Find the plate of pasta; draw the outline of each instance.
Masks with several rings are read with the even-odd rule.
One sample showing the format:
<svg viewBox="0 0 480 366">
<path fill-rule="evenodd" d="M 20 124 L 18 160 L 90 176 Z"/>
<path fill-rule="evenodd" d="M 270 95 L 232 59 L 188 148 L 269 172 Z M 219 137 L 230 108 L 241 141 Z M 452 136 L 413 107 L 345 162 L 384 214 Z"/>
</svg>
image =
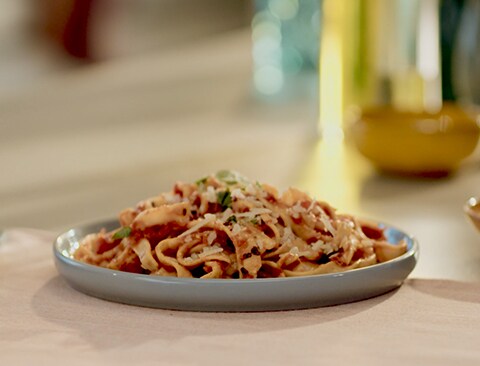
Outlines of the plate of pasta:
<svg viewBox="0 0 480 366">
<path fill-rule="evenodd" d="M 190 183 L 176 182 L 170 191 L 141 201 L 119 213 L 118 218 L 72 228 L 56 238 L 53 249 L 56 266 L 61 276 L 74 288 L 89 295 L 107 300 L 141 306 L 194 311 L 254 311 L 285 310 L 333 305 L 361 300 L 382 294 L 399 287 L 415 267 L 418 257 L 418 244 L 415 238 L 392 226 L 339 213 L 327 203 L 313 198 L 296 188 L 290 188 L 280 194 L 274 186 L 251 181 L 236 172 L 221 171 Z"/>
</svg>

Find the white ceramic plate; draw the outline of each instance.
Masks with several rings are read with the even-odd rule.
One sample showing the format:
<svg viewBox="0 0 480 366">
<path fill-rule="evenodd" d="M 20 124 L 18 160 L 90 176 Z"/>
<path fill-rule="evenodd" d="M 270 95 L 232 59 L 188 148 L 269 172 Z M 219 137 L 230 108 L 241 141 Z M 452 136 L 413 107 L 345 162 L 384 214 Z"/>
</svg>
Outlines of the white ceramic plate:
<svg viewBox="0 0 480 366">
<path fill-rule="evenodd" d="M 372 266 L 340 273 L 303 277 L 260 279 L 192 279 L 165 277 L 134 274 L 97 267 L 74 260 L 72 256 L 82 238 L 87 234 L 97 232 L 102 228 L 112 230 L 118 227 L 118 220 L 112 220 L 74 228 L 60 235 L 55 241 L 53 250 L 56 265 L 59 272 L 72 287 L 86 294 L 107 300 L 135 305 L 160 308 L 196 311 L 259 311 L 296 309 L 326 306 L 356 301 L 380 295 L 398 287 L 414 268 L 418 258 L 418 244 L 414 238 L 393 227 L 385 226 L 387 239 L 393 243 L 406 238 L 409 250 L 403 255 L 390 261 Z"/>
</svg>

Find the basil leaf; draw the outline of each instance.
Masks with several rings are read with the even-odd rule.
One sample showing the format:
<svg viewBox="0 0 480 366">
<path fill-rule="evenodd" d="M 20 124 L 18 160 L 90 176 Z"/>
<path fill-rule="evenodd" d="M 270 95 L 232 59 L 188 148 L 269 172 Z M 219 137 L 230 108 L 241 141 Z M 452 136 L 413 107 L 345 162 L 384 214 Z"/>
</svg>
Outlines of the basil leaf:
<svg viewBox="0 0 480 366">
<path fill-rule="evenodd" d="M 226 190 L 228 191 L 222 191 L 217 193 L 217 203 L 218 203 L 222 206 L 223 210 L 224 210 L 231 207 L 232 203 L 232 199 L 230 191 Z"/>
<path fill-rule="evenodd" d="M 232 222 L 237 223 L 237 217 L 234 215 L 232 215 L 228 217 L 225 222 L 227 223 Z"/>
<path fill-rule="evenodd" d="M 123 227 L 117 231 L 113 234 L 112 239 L 116 240 L 118 239 L 122 239 L 127 237 L 131 234 L 131 230 L 132 231 L 130 227 Z"/>
<path fill-rule="evenodd" d="M 228 170 L 221 170 L 216 173 L 216 178 L 230 185 L 238 183 L 238 180 L 236 174 Z"/>
<path fill-rule="evenodd" d="M 195 180 L 195 184 L 198 186 L 203 185 L 206 183 L 207 179 L 207 177 L 202 177 L 204 178 L 198 179 L 196 182 Z"/>
</svg>

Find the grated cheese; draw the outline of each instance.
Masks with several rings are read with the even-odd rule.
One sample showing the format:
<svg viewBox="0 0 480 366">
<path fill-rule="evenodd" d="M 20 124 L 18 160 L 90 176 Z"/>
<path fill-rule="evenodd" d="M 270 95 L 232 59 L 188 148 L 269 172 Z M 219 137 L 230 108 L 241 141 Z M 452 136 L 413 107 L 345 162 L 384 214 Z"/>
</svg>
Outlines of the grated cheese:
<svg viewBox="0 0 480 366">
<path fill-rule="evenodd" d="M 208 202 L 212 203 L 216 203 L 217 201 L 217 196 L 215 190 L 212 186 L 208 186 L 207 189 L 207 190 L 204 194 Z"/>
<path fill-rule="evenodd" d="M 236 222 L 233 226 L 232 230 L 232 234 L 236 235 L 237 234 L 242 230 L 241 226 L 237 223 Z"/>
<path fill-rule="evenodd" d="M 241 199 L 245 199 L 245 196 L 239 188 L 235 188 L 237 189 L 232 190 L 231 194 L 232 198 Z"/>
<path fill-rule="evenodd" d="M 248 184 L 245 188 L 245 190 L 248 194 L 255 195 L 257 191 L 253 184 L 249 183 L 251 184 Z"/>
<path fill-rule="evenodd" d="M 201 221 L 197 223 L 192 227 L 181 234 L 177 237 L 181 238 L 191 234 L 197 231 L 204 226 L 214 221 L 215 221 L 216 217 L 215 215 L 206 213 L 204 217 L 206 217 Z"/>
<path fill-rule="evenodd" d="M 334 252 L 335 250 L 334 245 L 333 247 L 332 243 L 325 242 L 321 240 L 319 240 L 311 244 L 312 249 L 316 252 L 322 251 L 323 253 L 327 255 Z"/>
<path fill-rule="evenodd" d="M 223 252 L 223 248 L 217 245 L 213 245 L 215 246 L 207 247 L 203 248 L 202 252 L 198 254 L 198 257 L 201 258 L 219 253 Z"/>
<path fill-rule="evenodd" d="M 180 203 L 182 200 L 180 196 L 181 195 L 175 194 L 169 192 L 163 194 L 164 198 L 167 202 L 167 203 L 171 204 L 176 203 Z"/>
<path fill-rule="evenodd" d="M 321 222 L 322 222 L 326 229 L 327 230 L 332 234 L 335 235 L 336 231 L 331 223 L 329 219 L 326 215 L 327 214 L 322 213 L 320 217 Z"/>
<path fill-rule="evenodd" d="M 209 245 L 211 245 L 217 237 L 217 235 L 215 231 L 211 231 L 213 232 L 210 232 L 207 238 L 207 241 Z"/>
</svg>

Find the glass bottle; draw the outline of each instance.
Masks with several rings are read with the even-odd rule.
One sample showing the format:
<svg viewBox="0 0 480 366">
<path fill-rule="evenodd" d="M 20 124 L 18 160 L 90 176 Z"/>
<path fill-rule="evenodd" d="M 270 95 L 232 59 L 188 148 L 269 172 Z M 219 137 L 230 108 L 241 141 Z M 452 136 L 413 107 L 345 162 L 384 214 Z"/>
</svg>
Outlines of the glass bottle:
<svg viewBox="0 0 480 366">
<path fill-rule="evenodd" d="M 342 131 L 351 136 L 361 153 L 383 170 L 399 173 L 421 175 L 444 175 L 456 169 L 461 160 L 473 152 L 478 140 L 479 129 L 475 119 L 452 95 L 447 95 L 442 79 L 451 80 L 450 74 L 445 74 L 445 60 L 453 59 L 453 54 L 446 55 L 442 35 L 451 33 L 445 32 L 443 20 L 445 1 L 434 0 L 324 0 L 320 60 L 320 127 L 324 136 L 328 137 L 332 131 Z"/>
</svg>

